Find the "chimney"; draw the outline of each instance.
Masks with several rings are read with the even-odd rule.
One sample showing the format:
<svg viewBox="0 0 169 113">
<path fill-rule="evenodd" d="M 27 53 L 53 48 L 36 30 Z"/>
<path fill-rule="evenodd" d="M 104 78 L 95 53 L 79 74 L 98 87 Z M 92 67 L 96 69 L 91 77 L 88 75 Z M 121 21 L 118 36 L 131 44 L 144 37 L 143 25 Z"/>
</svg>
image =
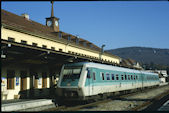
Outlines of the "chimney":
<svg viewBox="0 0 169 113">
<path fill-rule="evenodd" d="M 29 15 L 25 13 L 21 15 L 23 17 L 28 20 L 29 20 Z"/>
</svg>

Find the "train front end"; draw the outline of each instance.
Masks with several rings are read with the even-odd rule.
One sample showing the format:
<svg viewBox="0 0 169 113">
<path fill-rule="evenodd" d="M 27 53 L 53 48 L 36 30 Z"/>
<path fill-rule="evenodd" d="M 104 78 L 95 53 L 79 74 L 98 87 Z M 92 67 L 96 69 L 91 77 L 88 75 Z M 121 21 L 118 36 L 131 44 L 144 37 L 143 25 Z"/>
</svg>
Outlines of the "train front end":
<svg viewBox="0 0 169 113">
<path fill-rule="evenodd" d="M 56 93 L 57 99 L 58 101 L 62 101 L 67 100 L 65 101 L 79 100 L 83 100 L 83 94 L 82 90 L 81 81 L 83 81 L 83 74 L 82 74 L 84 69 L 82 68 L 84 68 L 83 63 L 75 63 L 73 64 L 67 64 L 63 65 L 60 76 L 57 86 Z"/>
</svg>

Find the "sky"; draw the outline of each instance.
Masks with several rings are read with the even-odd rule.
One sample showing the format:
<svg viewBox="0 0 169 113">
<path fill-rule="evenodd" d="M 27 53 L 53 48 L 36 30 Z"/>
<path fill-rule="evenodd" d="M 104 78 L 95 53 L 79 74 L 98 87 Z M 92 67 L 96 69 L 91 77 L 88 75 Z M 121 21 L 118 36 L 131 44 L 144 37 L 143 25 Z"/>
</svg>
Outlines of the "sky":
<svg viewBox="0 0 169 113">
<path fill-rule="evenodd" d="M 165 1 L 54 1 L 54 16 L 61 19 L 59 21 L 60 30 L 64 32 L 69 33 L 73 35 L 78 35 L 79 37 L 89 41 L 100 47 L 105 44 L 104 50 L 114 49 L 119 48 L 136 46 L 143 47 L 149 47 L 156 48 L 169 49 L 169 2 Z M 25 13 L 29 14 L 30 19 L 39 23 L 45 25 L 46 18 L 51 16 L 51 5 L 50 1 L 25 1 L 21 2 L 3 1 L 1 3 L 1 9 L 3 9 L 18 15 Z"/>
</svg>

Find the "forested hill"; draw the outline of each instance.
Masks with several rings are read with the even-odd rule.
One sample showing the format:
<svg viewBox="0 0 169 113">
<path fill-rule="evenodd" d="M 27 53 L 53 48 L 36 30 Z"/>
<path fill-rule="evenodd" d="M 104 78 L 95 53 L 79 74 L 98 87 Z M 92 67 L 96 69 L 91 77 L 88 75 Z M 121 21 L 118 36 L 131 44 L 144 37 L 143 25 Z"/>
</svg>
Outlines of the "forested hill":
<svg viewBox="0 0 169 113">
<path fill-rule="evenodd" d="M 155 48 L 139 47 L 127 47 L 123 48 L 119 48 L 117 49 L 105 50 L 108 52 L 118 56 L 125 59 L 130 58 L 144 64 L 148 64 L 152 63 L 156 64 L 165 65 L 169 66 L 169 49 L 163 49 Z"/>
</svg>

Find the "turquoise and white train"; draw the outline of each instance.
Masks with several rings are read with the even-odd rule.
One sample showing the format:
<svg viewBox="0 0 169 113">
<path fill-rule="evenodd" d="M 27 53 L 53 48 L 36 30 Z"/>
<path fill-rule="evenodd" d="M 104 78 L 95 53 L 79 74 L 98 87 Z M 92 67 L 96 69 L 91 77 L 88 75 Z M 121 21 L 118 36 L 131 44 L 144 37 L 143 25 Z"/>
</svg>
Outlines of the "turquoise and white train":
<svg viewBox="0 0 169 113">
<path fill-rule="evenodd" d="M 78 62 L 80 63 L 75 63 L 67 64 L 63 65 L 60 76 L 57 86 L 57 97 L 59 97 L 59 99 L 70 100 L 87 100 L 91 99 L 102 98 L 106 95 L 107 96 L 114 94 L 117 92 L 121 92 L 130 91 L 136 89 L 142 89 L 146 87 L 158 86 L 159 84 L 159 78 L 158 74 L 137 70 L 120 67 L 102 64 L 89 62 Z"/>
</svg>

